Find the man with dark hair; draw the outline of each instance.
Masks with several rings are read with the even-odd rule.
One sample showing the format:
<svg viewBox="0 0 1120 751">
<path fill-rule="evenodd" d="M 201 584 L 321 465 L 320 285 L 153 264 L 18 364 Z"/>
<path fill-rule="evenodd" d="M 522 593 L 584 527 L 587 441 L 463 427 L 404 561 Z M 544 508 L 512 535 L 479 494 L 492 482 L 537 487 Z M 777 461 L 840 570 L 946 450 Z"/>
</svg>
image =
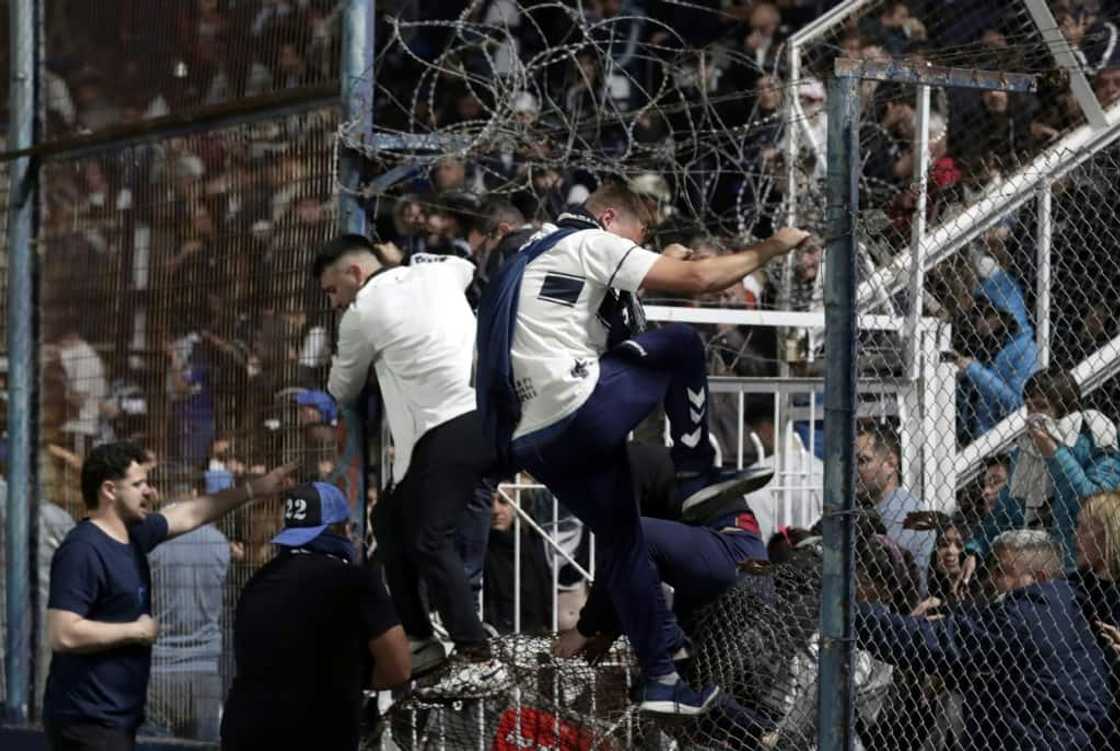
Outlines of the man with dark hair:
<svg viewBox="0 0 1120 751">
<path fill-rule="evenodd" d="M 654 215 L 653 207 L 623 183 L 610 182 L 597 189 L 578 210 L 561 215 L 556 225 L 546 225 L 492 280 L 480 307 L 478 374 L 479 409 L 488 438 L 503 464 L 524 468 L 541 481 L 598 536 L 600 574 L 609 591 L 622 628 L 637 653 L 643 672 L 638 707 L 649 712 L 690 716 L 708 711 L 720 691 L 714 686 L 697 693 L 681 681 L 671 658 L 684 643 L 684 636 L 667 608 L 641 526 L 626 449 L 627 436 L 663 400 L 670 423 L 681 510 L 685 514 L 739 487 L 743 477 L 721 477 L 708 436 L 708 395 L 705 351 L 697 332 L 685 325 L 670 325 L 639 335 L 643 314 L 634 296 L 640 288 L 680 293 L 714 292 L 732 286 L 766 262 L 790 251 L 809 235 L 787 227 L 768 240 L 737 253 L 685 262 L 691 250 L 672 245 L 660 256 L 641 247 Z"/>
<path fill-rule="evenodd" d="M 920 590 L 924 598 L 929 562 L 934 549 L 936 534 L 931 531 L 905 528 L 905 522 L 907 515 L 925 510 L 925 504 L 901 484 L 901 450 L 898 435 L 891 426 L 871 421 L 860 423 L 856 445 L 857 481 L 856 493 L 862 505 L 877 511 L 884 523 L 887 536 L 912 555 L 918 569 Z"/>
<path fill-rule="evenodd" d="M 254 751 L 258 749 L 357 749 L 367 662 L 373 658 L 372 688 L 390 690 L 409 680 L 409 647 L 377 570 L 360 564 L 350 534 L 350 512 L 345 498 L 337 486 L 317 481 L 293 488 L 285 495 L 284 528 L 272 541 L 279 553 L 247 582 L 238 602 L 234 625 L 236 672 L 222 721 L 222 747 L 228 751 Z"/>
<path fill-rule="evenodd" d="M 53 654 L 42 711 L 51 749 L 133 749 L 136 730 L 141 723 L 151 661 L 151 646 L 159 631 L 151 615 L 151 578 L 147 555 L 159 544 L 211 522 L 255 498 L 270 496 L 283 488 L 295 465 L 284 465 L 242 487 L 172 503 L 157 512 L 149 511 L 156 495 L 147 478 L 147 455 L 138 445 L 122 442 L 96 446 L 81 465 L 82 496 L 90 514 L 69 533 L 53 557 L 47 615 L 49 639 Z"/>
<path fill-rule="evenodd" d="M 451 694 L 460 693 L 456 683 L 473 692 L 499 687 L 505 681 L 504 670 L 492 657 L 454 539 L 471 495 L 493 463 L 492 453 L 482 438 L 471 379 L 476 321 L 463 292 L 474 278 L 474 267 L 466 260 L 452 256 L 425 256 L 406 267 L 382 268 L 367 238 L 344 234 L 323 246 L 312 268 L 333 308 L 342 312 L 338 332 L 337 354 L 331 364 L 327 390 L 341 406 L 356 402 L 374 369 L 382 396 L 394 445 L 392 480 L 395 489 L 375 507 L 374 530 L 384 558 L 390 592 L 405 631 L 413 641 L 413 672 L 419 676 L 446 661 L 443 646 L 436 638 L 421 591 L 421 582 L 456 648 L 456 679 L 443 685 Z"/>
</svg>

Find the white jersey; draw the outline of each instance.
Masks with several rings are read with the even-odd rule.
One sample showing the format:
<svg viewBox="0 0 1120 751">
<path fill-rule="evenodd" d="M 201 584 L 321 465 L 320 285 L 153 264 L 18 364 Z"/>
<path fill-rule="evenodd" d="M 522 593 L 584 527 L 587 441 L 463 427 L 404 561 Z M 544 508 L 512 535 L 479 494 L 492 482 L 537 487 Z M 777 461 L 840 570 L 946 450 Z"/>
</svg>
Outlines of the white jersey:
<svg viewBox="0 0 1120 751">
<path fill-rule="evenodd" d="M 398 484 L 407 472 L 414 446 L 427 431 L 477 408 L 471 379 L 477 322 L 463 292 L 473 279 L 474 266 L 466 260 L 449 256 L 426 256 L 421 263 L 384 270 L 369 278 L 339 321 L 338 354 L 332 359 L 327 390 L 341 404 L 354 402 L 365 384 L 372 364 L 382 393 L 394 445 L 393 479 Z"/>
<path fill-rule="evenodd" d="M 591 395 L 599 376 L 598 359 L 606 349 L 609 328 L 597 315 L 609 288 L 635 293 L 659 256 L 630 241 L 602 230 L 588 229 L 570 235 L 528 265 L 521 282 L 516 324 L 511 349 L 511 361 L 515 387 L 522 406 L 522 417 L 513 437 L 517 438 L 553 424 L 574 413 Z M 534 240 L 557 228 L 547 224 Z"/>
</svg>

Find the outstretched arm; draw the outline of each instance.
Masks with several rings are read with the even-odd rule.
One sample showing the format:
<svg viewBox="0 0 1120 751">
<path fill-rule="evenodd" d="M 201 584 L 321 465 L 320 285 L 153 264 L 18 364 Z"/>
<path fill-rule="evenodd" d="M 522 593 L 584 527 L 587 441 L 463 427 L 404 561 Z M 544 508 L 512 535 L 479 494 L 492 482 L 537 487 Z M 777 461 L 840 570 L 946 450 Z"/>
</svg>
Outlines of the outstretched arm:
<svg viewBox="0 0 1120 751">
<path fill-rule="evenodd" d="M 695 261 L 681 260 L 679 252 L 669 252 L 660 256 L 647 273 L 642 282 L 642 289 L 665 292 L 694 294 L 719 291 L 730 287 L 774 258 L 789 252 L 809 237 L 809 233 L 799 229 L 786 227 L 781 229 L 768 239 L 735 253 Z"/>
<path fill-rule="evenodd" d="M 288 485 L 290 477 L 298 467 L 298 463 L 289 463 L 274 469 L 263 477 L 248 481 L 240 487 L 231 488 L 213 495 L 209 495 L 178 501 L 160 510 L 168 525 L 168 539 L 184 534 L 213 521 L 252 500 L 273 495 Z"/>
</svg>

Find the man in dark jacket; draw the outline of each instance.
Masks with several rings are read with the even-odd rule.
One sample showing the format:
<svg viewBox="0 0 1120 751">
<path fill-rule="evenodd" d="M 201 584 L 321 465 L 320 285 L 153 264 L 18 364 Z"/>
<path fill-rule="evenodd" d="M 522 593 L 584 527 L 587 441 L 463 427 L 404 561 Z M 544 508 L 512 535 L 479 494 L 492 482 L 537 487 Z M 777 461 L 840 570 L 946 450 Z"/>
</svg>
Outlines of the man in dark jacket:
<svg viewBox="0 0 1120 751">
<path fill-rule="evenodd" d="M 1093 748 L 1092 730 L 1106 719 L 1110 700 L 1105 658 L 1063 572 L 1061 551 L 1044 530 L 1015 530 L 1000 535 L 993 545 L 993 579 L 1000 596 L 993 605 L 962 609 L 940 619 L 899 616 L 878 605 L 859 604 L 856 621 L 858 645 L 880 660 L 907 669 L 936 674 L 957 684 L 964 699 L 963 750 L 1059 748 L 1068 751 Z"/>
</svg>

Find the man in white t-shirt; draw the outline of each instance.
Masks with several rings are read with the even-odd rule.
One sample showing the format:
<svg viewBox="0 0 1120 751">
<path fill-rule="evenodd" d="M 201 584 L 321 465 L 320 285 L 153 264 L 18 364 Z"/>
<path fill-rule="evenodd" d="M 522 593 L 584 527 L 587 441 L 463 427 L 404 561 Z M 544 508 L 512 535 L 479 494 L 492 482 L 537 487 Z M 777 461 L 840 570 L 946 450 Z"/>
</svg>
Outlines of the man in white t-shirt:
<svg viewBox="0 0 1120 751">
<path fill-rule="evenodd" d="M 334 308 L 343 311 L 339 324 L 337 353 L 331 363 L 327 390 L 340 405 L 355 403 L 374 369 L 381 392 L 394 445 L 393 492 L 381 500 L 374 512 L 374 532 L 384 553 L 388 584 L 403 627 L 413 643 L 413 674 L 428 672 L 444 662 L 444 649 L 436 638 L 420 589 L 421 580 L 454 645 L 463 669 L 455 672 L 476 691 L 479 683 L 491 686 L 500 682 L 500 667 L 492 658 L 453 536 L 473 492 L 494 461 L 490 447 L 482 440 L 471 379 L 476 323 L 464 293 L 476 273 L 472 263 L 454 256 L 415 255 L 410 266 L 383 267 L 372 243 L 360 235 L 341 235 L 323 246 L 312 270 Z M 440 685 L 454 694 L 455 680 Z"/>
<path fill-rule="evenodd" d="M 531 257 L 521 278 L 510 348 L 512 379 L 521 411 L 512 442 L 513 460 L 543 483 L 599 536 L 599 574 L 606 582 L 622 628 L 637 653 L 644 675 L 639 708 L 650 713 L 693 715 L 709 710 L 719 691 L 714 686 L 695 692 L 680 680 L 672 659 L 686 656 L 687 642 L 666 605 L 641 529 L 626 449 L 627 435 L 662 402 L 669 420 L 678 497 L 684 512 L 751 484 L 751 478 L 722 476 L 715 464 L 707 426 L 708 392 L 703 345 L 693 328 L 676 323 L 633 337 L 641 311 L 631 296 L 640 289 L 689 294 L 718 291 L 736 284 L 767 261 L 796 247 L 808 234 L 788 227 L 766 241 L 734 254 L 688 262 L 689 249 L 675 245 L 661 256 L 640 247 L 653 216 L 652 207 L 623 184 L 609 183 L 593 192 L 580 211 L 559 218 L 559 229 L 575 230 L 535 257 L 532 242 L 521 251 Z M 541 241 L 557 228 L 546 225 L 535 239 Z"/>
</svg>

